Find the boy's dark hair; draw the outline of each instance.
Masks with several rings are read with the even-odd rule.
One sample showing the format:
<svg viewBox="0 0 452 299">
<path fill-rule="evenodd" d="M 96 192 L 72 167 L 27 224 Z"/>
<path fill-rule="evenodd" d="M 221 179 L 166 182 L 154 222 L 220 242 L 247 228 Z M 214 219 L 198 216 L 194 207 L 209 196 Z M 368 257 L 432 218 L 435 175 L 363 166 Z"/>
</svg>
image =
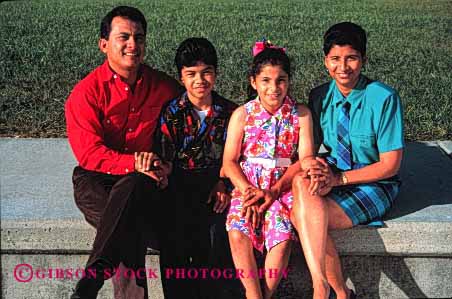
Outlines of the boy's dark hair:
<svg viewBox="0 0 452 299">
<path fill-rule="evenodd" d="M 183 67 L 189 67 L 196 66 L 200 62 L 201 62 L 207 65 L 212 65 L 216 73 L 217 69 L 218 61 L 217 54 L 215 48 L 210 41 L 205 38 L 192 37 L 185 40 L 181 43 L 177 49 L 175 57 L 175 63 L 179 76 L 181 76 L 181 72 Z"/>
<path fill-rule="evenodd" d="M 264 66 L 269 65 L 275 66 L 279 66 L 286 72 L 290 80 L 291 76 L 291 68 L 290 59 L 282 49 L 274 48 L 265 48 L 264 50 L 255 56 L 251 65 L 249 69 L 248 76 L 255 78 L 261 71 Z M 248 90 L 248 100 L 254 99 L 257 95 L 256 91 L 252 87 L 249 83 Z"/>
<path fill-rule="evenodd" d="M 335 45 L 343 46 L 346 45 L 350 45 L 354 49 L 359 52 L 360 52 L 362 57 L 366 57 L 366 49 L 367 39 L 365 30 L 360 26 L 356 24 L 349 22 L 344 22 L 333 25 L 325 32 L 323 39 L 324 39 L 323 48 L 324 54 L 327 56 L 331 49 Z"/>
<path fill-rule="evenodd" d="M 111 24 L 114 17 L 120 17 L 128 19 L 136 23 L 142 24 L 141 25 L 145 35 L 147 30 L 147 23 L 145 18 L 143 14 L 136 8 L 128 6 L 118 6 L 113 9 L 102 19 L 100 29 L 100 38 L 108 40 L 111 29 Z"/>
</svg>

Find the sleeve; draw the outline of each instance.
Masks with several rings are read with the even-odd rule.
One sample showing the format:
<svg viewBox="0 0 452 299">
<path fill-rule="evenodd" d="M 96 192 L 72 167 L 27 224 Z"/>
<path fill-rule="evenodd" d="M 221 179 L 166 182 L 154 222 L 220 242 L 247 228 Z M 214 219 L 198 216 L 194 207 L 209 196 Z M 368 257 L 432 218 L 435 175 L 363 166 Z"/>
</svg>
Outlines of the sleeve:
<svg viewBox="0 0 452 299">
<path fill-rule="evenodd" d="M 157 70 L 153 75 L 152 79 L 156 82 L 157 88 L 153 91 L 157 93 L 156 98 L 158 98 L 165 102 L 175 98 L 182 94 L 186 90 L 178 81 L 166 74 Z"/>
<path fill-rule="evenodd" d="M 175 128 L 173 127 L 174 121 L 174 117 L 169 108 L 167 104 L 162 110 L 160 115 L 158 124 L 156 130 L 154 134 L 153 146 L 152 151 L 160 156 L 159 157 L 165 161 L 171 162 L 175 159 L 176 153 L 176 141 Z"/>
<path fill-rule="evenodd" d="M 76 86 L 66 102 L 65 107 L 65 113 L 68 139 L 75 156 L 81 167 L 87 170 L 113 174 L 124 174 L 134 171 L 134 156 L 130 154 L 123 154 L 117 151 L 111 149 L 105 145 L 101 120 L 101 111 L 97 104 L 96 98 L 85 90 Z"/>
<path fill-rule="evenodd" d="M 377 133 L 377 143 L 378 149 L 380 153 L 401 149 L 405 146 L 404 142 L 403 131 L 403 111 L 400 98 L 395 92 L 386 98 L 383 104 L 380 114 L 381 115 Z"/>
</svg>

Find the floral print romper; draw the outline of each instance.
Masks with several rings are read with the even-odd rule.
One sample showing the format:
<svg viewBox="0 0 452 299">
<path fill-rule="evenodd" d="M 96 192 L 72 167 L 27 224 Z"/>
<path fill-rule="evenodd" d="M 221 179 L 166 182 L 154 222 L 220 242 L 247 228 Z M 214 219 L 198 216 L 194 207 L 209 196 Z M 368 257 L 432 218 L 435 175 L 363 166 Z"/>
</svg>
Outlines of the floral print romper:
<svg viewBox="0 0 452 299">
<path fill-rule="evenodd" d="M 266 111 L 257 98 L 245 104 L 246 116 L 244 131 L 244 136 L 242 141 L 240 165 L 249 182 L 257 188 L 268 189 L 282 177 L 288 167 L 278 167 L 268 168 L 260 164 L 247 161 L 247 158 L 262 158 L 266 159 L 289 158 L 293 161 L 297 154 L 297 150 L 299 131 L 298 115 L 296 102 L 287 96 L 277 112 L 273 115 Z M 231 203 L 226 222 L 226 231 L 238 230 L 247 235 L 251 240 L 254 247 L 262 252 L 264 247 L 269 251 L 274 246 L 283 241 L 296 238 L 290 219 L 293 198 L 291 190 L 281 193 L 279 198 L 265 212 L 263 224 L 257 229 L 253 229 L 250 223 L 245 221 L 245 217 L 241 217 L 242 203 L 242 194 L 236 187 L 231 194 Z"/>
</svg>

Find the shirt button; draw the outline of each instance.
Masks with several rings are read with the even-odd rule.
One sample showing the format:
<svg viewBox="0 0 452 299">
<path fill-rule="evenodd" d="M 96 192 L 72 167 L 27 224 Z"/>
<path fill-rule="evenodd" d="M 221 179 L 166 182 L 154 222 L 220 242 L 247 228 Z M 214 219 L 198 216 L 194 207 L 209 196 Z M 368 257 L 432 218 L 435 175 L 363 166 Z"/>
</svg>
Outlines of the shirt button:
<svg viewBox="0 0 452 299">
<path fill-rule="evenodd" d="M 129 128 L 128 131 L 131 132 L 134 130 L 131 128 Z"/>
<path fill-rule="evenodd" d="M 112 173 L 109 171 L 106 173 L 110 175 Z"/>
<path fill-rule="evenodd" d="M 129 171 L 128 167 L 127 169 L 126 167 L 125 172 L 128 173 Z"/>
<path fill-rule="evenodd" d="M 125 147 L 124 150 L 127 151 L 128 151 L 128 147 Z"/>
<path fill-rule="evenodd" d="M 131 110 L 133 113 L 135 110 L 135 108 L 132 107 Z"/>
<path fill-rule="evenodd" d="M 127 87 L 125 87 L 125 91 L 128 91 L 130 89 Z"/>
<path fill-rule="evenodd" d="M 110 124 L 111 121 L 109 120 L 105 121 L 108 123 L 106 124 Z"/>
<path fill-rule="evenodd" d="M 114 79 L 117 79 L 117 75 L 115 73 L 113 76 Z"/>
</svg>

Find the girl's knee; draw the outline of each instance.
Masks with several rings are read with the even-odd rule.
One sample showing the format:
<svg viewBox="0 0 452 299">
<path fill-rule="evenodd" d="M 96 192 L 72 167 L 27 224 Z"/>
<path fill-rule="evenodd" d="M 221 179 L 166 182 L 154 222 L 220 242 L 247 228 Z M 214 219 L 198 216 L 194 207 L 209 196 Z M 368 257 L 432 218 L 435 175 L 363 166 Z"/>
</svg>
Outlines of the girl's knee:
<svg viewBox="0 0 452 299">
<path fill-rule="evenodd" d="M 309 178 L 307 178 L 301 173 L 299 173 L 293 178 L 292 187 L 294 194 L 300 194 L 305 190 L 307 190 L 310 184 L 310 182 Z"/>
<path fill-rule="evenodd" d="M 236 246 L 248 243 L 249 242 L 249 238 L 243 232 L 233 229 L 235 230 L 231 230 L 228 232 L 229 240 L 231 246 Z"/>
</svg>

